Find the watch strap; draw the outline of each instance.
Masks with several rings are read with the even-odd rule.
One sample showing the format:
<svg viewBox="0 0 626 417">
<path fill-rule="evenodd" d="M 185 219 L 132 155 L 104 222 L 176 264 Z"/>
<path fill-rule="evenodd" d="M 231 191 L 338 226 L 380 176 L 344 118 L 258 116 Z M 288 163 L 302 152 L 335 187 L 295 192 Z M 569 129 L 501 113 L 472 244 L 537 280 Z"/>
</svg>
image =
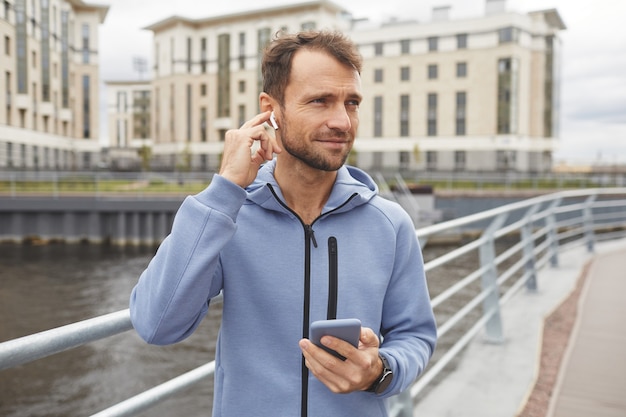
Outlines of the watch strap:
<svg viewBox="0 0 626 417">
<path fill-rule="evenodd" d="M 387 388 L 393 375 L 391 368 L 388 361 L 383 355 L 379 354 L 379 359 L 380 357 L 383 367 L 381 373 L 373 383 L 366 391 L 369 392 L 373 392 L 379 394 Z M 385 388 L 380 389 L 383 384 Z M 382 383 L 385 382 L 385 384 Z"/>
</svg>

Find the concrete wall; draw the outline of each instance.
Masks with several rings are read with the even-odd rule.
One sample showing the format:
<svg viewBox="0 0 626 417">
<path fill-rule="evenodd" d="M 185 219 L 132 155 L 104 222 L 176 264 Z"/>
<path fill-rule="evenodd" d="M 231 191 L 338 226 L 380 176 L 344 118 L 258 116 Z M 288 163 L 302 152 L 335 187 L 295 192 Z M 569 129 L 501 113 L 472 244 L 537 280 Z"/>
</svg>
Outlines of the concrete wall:
<svg viewBox="0 0 626 417">
<path fill-rule="evenodd" d="M 110 243 L 116 245 L 157 245 L 169 233 L 175 214 L 182 201 L 181 198 L 112 199 L 86 198 L 22 198 L 18 199 L 0 198 L 0 242 L 14 242 L 31 241 L 35 243 L 44 243 L 52 241 L 75 243 L 83 241 L 93 243 Z"/>
</svg>

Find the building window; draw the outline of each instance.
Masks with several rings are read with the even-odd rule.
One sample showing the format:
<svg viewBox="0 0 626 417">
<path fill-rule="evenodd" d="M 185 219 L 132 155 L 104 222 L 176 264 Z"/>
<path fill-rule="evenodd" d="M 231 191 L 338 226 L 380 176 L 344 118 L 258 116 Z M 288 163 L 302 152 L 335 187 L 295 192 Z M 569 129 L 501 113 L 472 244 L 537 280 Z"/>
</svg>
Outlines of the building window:
<svg viewBox="0 0 626 417">
<path fill-rule="evenodd" d="M 460 171 L 465 170 L 466 166 L 466 151 L 455 151 L 454 155 L 455 159 L 455 163 L 454 166 L 455 170 L 459 170 Z"/>
<path fill-rule="evenodd" d="M 206 83 L 202 83 L 200 86 L 200 94 L 202 97 L 206 96 L 207 92 L 207 87 Z"/>
<path fill-rule="evenodd" d="M 400 41 L 401 50 L 401 54 L 410 54 L 410 40 L 406 39 L 404 39 Z"/>
<path fill-rule="evenodd" d="M 90 51 L 89 52 L 90 30 L 89 25 L 85 23 L 85 24 L 82 25 L 82 63 L 89 63 L 89 59 Z"/>
<path fill-rule="evenodd" d="M 375 56 L 382 56 L 383 54 L 383 45 L 385 45 L 381 42 L 378 42 L 374 44 Z"/>
<path fill-rule="evenodd" d="M 206 73 L 207 69 L 207 39 L 208 38 L 204 37 L 200 40 L 201 44 L 200 59 L 201 69 L 201 73 Z"/>
<path fill-rule="evenodd" d="M 42 84 L 42 101 L 46 102 L 50 102 L 50 29 L 49 4 L 48 0 L 42 0 L 40 4 L 41 10 L 41 52 Z"/>
<path fill-rule="evenodd" d="M 401 67 L 400 70 L 400 80 L 403 81 L 410 81 L 410 67 Z"/>
<path fill-rule="evenodd" d="M 503 58 L 498 61 L 498 74 L 497 119 L 497 133 L 502 134 L 517 133 L 517 94 L 518 96 L 517 86 L 518 74 L 517 61 L 512 58 Z"/>
<path fill-rule="evenodd" d="M 17 66 L 17 76 L 18 94 L 28 94 L 28 88 L 27 45 L 27 29 L 25 4 L 25 0 L 17 0 L 15 3 L 16 29 L 16 44 Z"/>
<path fill-rule="evenodd" d="M 438 49 L 438 37 L 429 37 L 428 40 L 428 51 L 437 51 Z"/>
<path fill-rule="evenodd" d="M 245 55 L 246 43 L 246 36 L 245 32 L 240 32 L 239 35 L 239 68 L 240 70 L 244 70 L 245 68 L 246 54 Z"/>
<path fill-rule="evenodd" d="M 410 164 L 410 152 L 406 151 L 401 151 L 399 155 L 399 157 L 400 169 L 405 170 L 409 168 Z"/>
<path fill-rule="evenodd" d="M 400 136 L 405 137 L 409 136 L 409 124 L 410 104 L 410 100 L 409 95 L 400 95 Z"/>
<path fill-rule="evenodd" d="M 5 55 L 10 56 L 11 54 L 11 40 L 9 36 L 7 35 L 5 35 L 4 40 L 4 47 Z"/>
<path fill-rule="evenodd" d="M 11 126 L 12 100 L 12 87 L 11 74 L 8 70 L 5 73 L 5 78 L 6 104 L 6 124 Z"/>
<path fill-rule="evenodd" d="M 271 39 L 271 35 L 272 31 L 271 28 L 263 28 L 258 30 L 257 35 L 257 91 L 260 94 L 263 90 L 263 81 L 261 73 L 261 69 L 262 65 L 261 60 L 263 55 L 263 51 Z"/>
<path fill-rule="evenodd" d="M 436 151 L 427 151 L 426 154 L 426 161 L 427 169 L 432 170 L 436 170 L 437 168 L 437 155 Z"/>
<path fill-rule="evenodd" d="M 218 102 L 218 117 L 230 117 L 230 44 L 230 34 L 222 34 L 218 36 Z"/>
<path fill-rule="evenodd" d="M 457 49 L 466 49 L 467 47 L 467 41 L 468 35 L 466 34 L 458 34 L 456 35 L 457 41 Z"/>
<path fill-rule="evenodd" d="M 187 41 L 187 58 L 186 62 L 187 66 L 187 72 L 190 73 L 192 72 L 192 38 L 188 36 Z"/>
<path fill-rule="evenodd" d="M 512 27 L 506 27 L 498 30 L 498 36 L 500 44 L 505 43 L 517 42 L 519 39 L 519 29 Z"/>
<path fill-rule="evenodd" d="M 117 94 L 117 112 L 122 114 L 127 112 L 127 93 L 120 90 Z"/>
<path fill-rule="evenodd" d="M 246 109 L 245 105 L 239 105 L 238 108 L 238 126 L 242 126 L 246 121 Z"/>
<path fill-rule="evenodd" d="M 69 12 L 63 10 L 61 13 L 61 82 L 62 86 L 61 91 L 62 108 L 69 108 Z"/>
<path fill-rule="evenodd" d="M 466 134 L 466 92 L 456 92 L 456 135 L 462 136 Z"/>
<path fill-rule="evenodd" d="M 83 95 L 83 138 L 90 138 L 91 134 L 91 125 L 90 120 L 91 116 L 90 95 L 90 75 L 83 75 L 82 79 Z"/>
<path fill-rule="evenodd" d="M 378 68 L 374 70 L 374 82 L 377 83 L 382 83 L 383 81 L 383 69 Z"/>
<path fill-rule="evenodd" d="M 315 30 L 316 26 L 316 22 L 314 21 L 306 21 L 308 22 L 303 22 L 301 25 L 301 30 L 304 31 L 311 30 Z"/>
<path fill-rule="evenodd" d="M 496 168 L 499 170 L 508 170 L 514 168 L 516 164 L 516 152 L 514 151 L 498 150 L 496 153 Z"/>
<path fill-rule="evenodd" d="M 428 79 L 437 79 L 438 75 L 438 66 L 435 64 L 431 64 L 429 65 L 428 66 Z"/>
<path fill-rule="evenodd" d="M 200 138 L 201 142 L 206 142 L 207 140 L 207 108 L 205 107 L 201 107 L 200 110 Z"/>
<path fill-rule="evenodd" d="M 457 78 L 465 78 L 467 75 L 467 66 L 466 62 L 458 62 L 456 66 L 456 72 Z"/>
<path fill-rule="evenodd" d="M 374 137 L 382 137 L 383 131 L 382 127 L 383 109 L 383 96 L 374 96 Z"/>
<path fill-rule="evenodd" d="M 429 93 L 427 97 L 427 136 L 437 136 L 437 93 Z"/>
<path fill-rule="evenodd" d="M 545 100 L 543 124 L 544 128 L 543 137 L 549 137 L 558 136 L 559 127 L 557 115 L 559 111 L 558 106 L 558 87 L 559 83 L 558 76 L 555 71 L 556 67 L 554 63 L 555 57 L 555 39 L 554 35 L 548 35 L 546 39 L 545 79 L 544 84 L 544 96 Z"/>
<path fill-rule="evenodd" d="M 191 142 L 192 136 L 192 115 L 193 103 L 192 88 L 191 84 L 187 84 L 186 89 L 186 138 L 188 142 Z"/>
</svg>

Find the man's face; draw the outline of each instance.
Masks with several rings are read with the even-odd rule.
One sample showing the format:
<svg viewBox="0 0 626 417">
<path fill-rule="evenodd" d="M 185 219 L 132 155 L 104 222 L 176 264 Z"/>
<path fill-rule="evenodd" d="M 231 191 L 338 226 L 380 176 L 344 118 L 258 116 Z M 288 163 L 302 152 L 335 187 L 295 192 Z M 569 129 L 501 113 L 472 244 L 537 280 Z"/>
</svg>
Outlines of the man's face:
<svg viewBox="0 0 626 417">
<path fill-rule="evenodd" d="M 360 77 L 357 71 L 341 63 L 327 53 L 318 51 L 301 50 L 294 54 L 290 79 L 286 89 L 280 134 L 283 148 L 291 156 L 303 162 L 312 168 L 327 171 L 337 171 L 345 162 L 353 145 L 359 122 L 358 116 L 359 106 L 362 98 Z"/>
</svg>

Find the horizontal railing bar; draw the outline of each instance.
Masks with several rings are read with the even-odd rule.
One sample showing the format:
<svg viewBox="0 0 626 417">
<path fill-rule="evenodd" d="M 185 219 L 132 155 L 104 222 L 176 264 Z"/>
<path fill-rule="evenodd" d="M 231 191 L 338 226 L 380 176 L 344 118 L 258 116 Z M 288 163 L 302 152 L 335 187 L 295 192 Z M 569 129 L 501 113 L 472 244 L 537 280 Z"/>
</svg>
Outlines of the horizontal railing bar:
<svg viewBox="0 0 626 417">
<path fill-rule="evenodd" d="M 496 313 L 496 309 L 491 309 L 478 320 L 445 354 L 434 363 L 432 367 L 419 378 L 410 388 L 410 393 L 412 398 L 416 398 L 419 394 L 457 355 L 478 333 L 492 316 Z"/>
<path fill-rule="evenodd" d="M 201 380 L 213 375 L 215 371 L 215 360 L 179 376 L 139 394 L 91 416 L 92 417 L 123 417 L 135 415 L 150 408 L 172 396 L 184 390 L 189 388 Z"/>
<path fill-rule="evenodd" d="M 472 251 L 480 247 L 484 242 L 484 238 L 479 238 L 465 245 L 455 249 L 445 254 L 426 263 L 424 267 L 425 272 L 428 272 L 459 257 Z"/>
<path fill-rule="evenodd" d="M 493 292 L 493 288 L 487 290 L 481 291 L 478 295 L 473 298 L 460 309 L 445 322 L 440 326 L 438 326 L 438 339 L 444 335 L 457 324 L 471 311 L 476 308 L 477 305 L 484 300 Z"/>
<path fill-rule="evenodd" d="M 481 276 L 489 267 L 487 264 L 469 274 L 464 278 L 445 290 L 443 291 L 431 300 L 431 306 L 433 309 L 439 306 L 443 302 L 445 301 Z"/>
<path fill-rule="evenodd" d="M 0 370 L 6 369 L 20 365 L 77 347 L 90 342 L 106 338 L 132 329 L 129 309 L 124 310 L 82 321 L 1 343 L 0 344 Z"/>
</svg>

